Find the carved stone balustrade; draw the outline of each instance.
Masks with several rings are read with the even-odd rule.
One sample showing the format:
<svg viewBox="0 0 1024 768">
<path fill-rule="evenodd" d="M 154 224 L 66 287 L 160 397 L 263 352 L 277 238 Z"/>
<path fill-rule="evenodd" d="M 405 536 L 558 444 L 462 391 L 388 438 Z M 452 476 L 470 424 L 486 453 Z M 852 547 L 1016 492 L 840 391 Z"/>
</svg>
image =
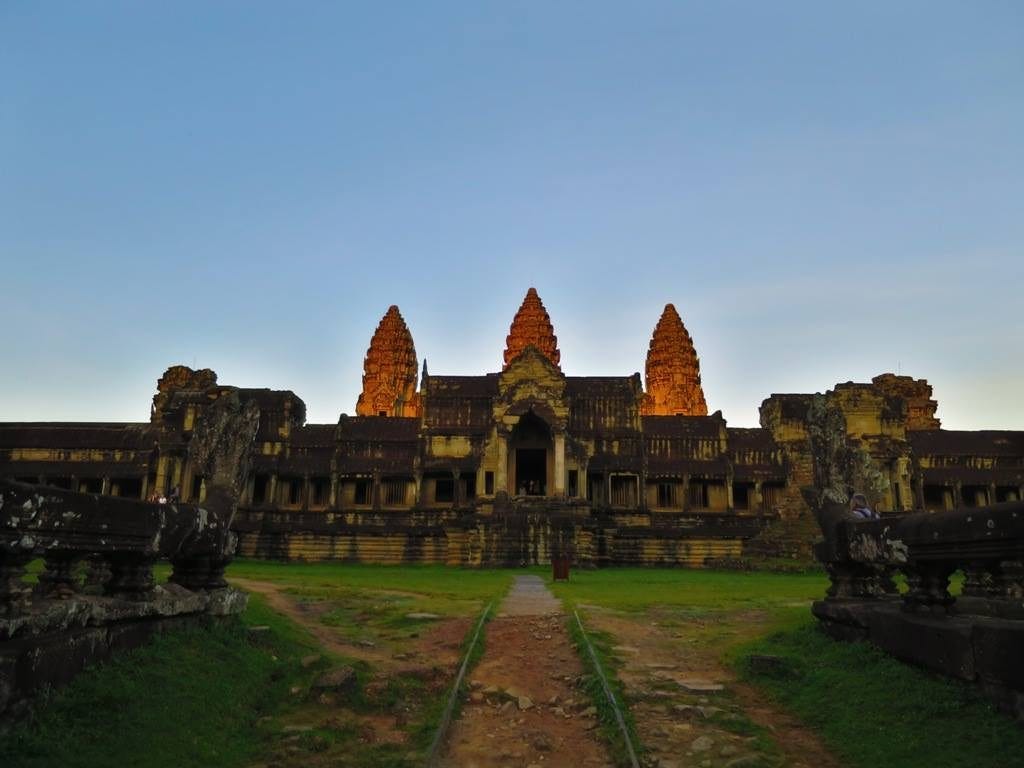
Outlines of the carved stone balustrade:
<svg viewBox="0 0 1024 768">
<path fill-rule="evenodd" d="M 133 600 L 151 599 L 155 587 L 151 570 L 155 562 L 168 559 L 174 565 L 171 580 L 193 591 L 224 588 L 223 570 L 234 552 L 235 538 L 220 514 L 195 505 L 156 504 L 113 497 L 79 493 L 51 487 L 0 481 L 0 613 L 10 615 L 24 609 L 31 598 L 23 579 L 26 564 L 35 557 L 45 559 L 36 592 L 39 597 L 67 597 L 79 590 L 75 577 L 75 564 L 88 557 L 101 562 L 99 573 L 107 572 L 102 584 L 103 594 Z"/>
<path fill-rule="evenodd" d="M 67 684 L 82 668 L 146 641 L 152 634 L 176 627 L 201 625 L 240 613 L 246 605 L 246 594 L 227 587 L 222 574 L 234 551 L 235 538 L 223 513 L 191 505 L 159 504 L 74 492 L 51 487 L 0 481 L 0 731 L 25 715 L 35 694 Z M 171 583 L 155 585 L 152 566 L 163 559 L 172 562 Z M 25 579 L 27 565 L 40 558 L 44 563 L 34 590 Z M 214 500 L 223 509 L 232 509 L 232 504 Z"/>
<path fill-rule="evenodd" d="M 859 520 L 840 504 L 814 508 L 824 539 L 814 550 L 832 580 L 826 599 L 815 603 L 812 610 L 826 632 L 840 639 L 866 639 L 894 656 L 961 679 L 978 682 L 1003 708 L 1024 719 L 1024 532 L 1024 503 L 1014 502 L 984 507 L 934 513 L 916 513 L 868 521 Z M 949 593 L 950 577 L 958 570 L 965 574 L 960 598 Z M 902 596 L 897 593 L 891 577 L 897 570 L 906 576 L 907 590 Z"/>
</svg>

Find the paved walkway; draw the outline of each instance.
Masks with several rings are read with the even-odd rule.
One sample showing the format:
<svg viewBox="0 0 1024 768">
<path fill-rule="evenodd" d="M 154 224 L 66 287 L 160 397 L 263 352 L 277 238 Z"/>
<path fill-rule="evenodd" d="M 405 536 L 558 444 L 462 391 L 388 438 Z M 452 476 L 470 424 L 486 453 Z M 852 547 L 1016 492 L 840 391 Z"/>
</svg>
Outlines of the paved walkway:
<svg viewBox="0 0 1024 768">
<path fill-rule="evenodd" d="M 535 575 L 522 575 L 516 576 L 512 588 L 500 607 L 498 617 L 523 616 L 538 616 L 563 613 L 561 603 L 557 600 L 546 586 L 542 578 Z"/>
<path fill-rule="evenodd" d="M 537 575 L 517 576 L 512 589 L 494 619 L 487 625 L 483 658 L 471 676 L 469 698 L 452 728 L 442 765 L 464 768 L 481 768 L 495 766 L 586 766 L 590 768 L 613 766 L 597 728 L 596 712 L 577 683 L 584 670 L 567 636 L 566 619 L 560 604 Z"/>
</svg>

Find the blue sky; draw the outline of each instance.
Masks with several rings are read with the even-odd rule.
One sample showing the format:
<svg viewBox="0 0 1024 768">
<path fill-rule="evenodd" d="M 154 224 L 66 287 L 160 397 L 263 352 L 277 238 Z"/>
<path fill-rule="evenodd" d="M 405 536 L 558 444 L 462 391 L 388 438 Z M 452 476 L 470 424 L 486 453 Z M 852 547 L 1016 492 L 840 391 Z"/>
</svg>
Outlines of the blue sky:
<svg viewBox="0 0 1024 768">
<path fill-rule="evenodd" d="M 146 420 L 156 378 L 173 362 L 215 368 L 224 384 L 292 389 L 306 400 L 311 422 L 330 422 L 355 409 L 367 341 L 388 305 L 398 303 L 432 372 L 469 374 L 498 370 L 509 323 L 529 285 L 536 286 L 552 317 L 569 375 L 642 372 L 649 336 L 666 301 L 675 303 L 697 344 L 708 404 L 737 426 L 756 425 L 758 405 L 772 392 L 811 392 L 892 370 L 930 379 L 947 428 L 1024 428 L 1024 97 L 1024 6 L 1018 2 L 395 3 L 129 2 L 0 2 L 0 349 L 0 420 Z"/>
</svg>

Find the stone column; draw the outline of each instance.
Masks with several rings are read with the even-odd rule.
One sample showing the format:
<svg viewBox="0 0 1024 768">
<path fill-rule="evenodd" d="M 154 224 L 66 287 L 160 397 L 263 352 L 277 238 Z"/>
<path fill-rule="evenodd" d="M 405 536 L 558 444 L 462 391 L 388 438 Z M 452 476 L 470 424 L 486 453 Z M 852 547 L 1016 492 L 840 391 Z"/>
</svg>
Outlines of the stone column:
<svg viewBox="0 0 1024 768">
<path fill-rule="evenodd" d="M 101 485 L 101 489 L 100 493 L 104 495 L 110 495 L 111 485 L 110 477 L 106 475 L 102 477 Z"/>
<path fill-rule="evenodd" d="M 277 486 L 277 475 L 275 473 L 270 476 L 267 498 L 268 498 L 271 506 L 278 507 Z"/>
<path fill-rule="evenodd" d="M 953 483 L 953 508 L 958 509 L 964 506 L 962 491 L 962 483 L 958 480 Z"/>
<path fill-rule="evenodd" d="M 168 490 L 168 480 L 170 457 L 167 455 L 160 455 L 157 462 L 156 486 L 155 490 L 163 494 Z"/>
<path fill-rule="evenodd" d="M 498 461 L 495 476 L 495 494 L 508 493 L 508 452 L 507 437 L 499 428 L 497 435 Z"/>
<path fill-rule="evenodd" d="M 463 491 L 461 485 L 461 472 L 456 468 L 453 472 L 453 503 L 455 507 L 461 506 L 463 501 Z"/>
<path fill-rule="evenodd" d="M 554 435 L 554 480 L 553 484 L 555 496 L 564 497 L 566 493 L 565 445 L 565 434 L 560 432 Z"/>
<path fill-rule="evenodd" d="M 421 502 L 422 482 L 422 472 L 416 470 L 413 475 L 414 489 L 414 497 L 413 502 L 414 506 L 418 506 Z"/>
<path fill-rule="evenodd" d="M 989 483 L 988 490 L 987 505 L 991 505 L 996 503 L 997 495 L 997 491 L 995 483 Z"/>
<path fill-rule="evenodd" d="M 372 477 L 372 484 L 371 495 L 372 507 L 374 511 L 381 511 L 381 480 L 380 473 L 375 471 Z"/>
<path fill-rule="evenodd" d="M 762 485 L 761 481 L 755 481 L 753 497 L 750 501 L 749 507 L 751 512 L 763 512 L 763 506 Z"/>
<path fill-rule="evenodd" d="M 331 472 L 331 484 L 330 489 L 329 504 L 331 508 L 336 508 L 338 501 L 337 497 L 338 493 L 338 486 L 339 480 L 337 472 Z"/>
</svg>

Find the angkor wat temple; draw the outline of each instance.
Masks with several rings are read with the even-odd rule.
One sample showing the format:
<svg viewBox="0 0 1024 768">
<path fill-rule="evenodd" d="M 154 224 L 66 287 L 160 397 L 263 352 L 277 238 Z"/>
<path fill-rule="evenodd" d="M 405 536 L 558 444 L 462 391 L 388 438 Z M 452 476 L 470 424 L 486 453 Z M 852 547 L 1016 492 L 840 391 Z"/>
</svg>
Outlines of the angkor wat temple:
<svg viewBox="0 0 1024 768">
<path fill-rule="evenodd" d="M 234 524 L 242 556 L 488 565 L 539 563 L 564 553 L 580 564 L 709 564 L 750 554 L 785 555 L 807 549 L 818 532 L 799 491 L 813 482 L 812 452 L 825 441 L 842 441 L 850 489 L 863 490 L 882 513 L 981 506 L 1021 498 L 1024 490 L 1024 432 L 942 430 L 927 381 L 885 373 L 868 383 L 842 383 L 824 394 L 773 394 L 761 404 L 759 429 L 729 427 L 720 411 L 708 415 L 694 345 L 673 305 L 666 306 L 651 338 L 643 381 L 640 375 L 575 377 L 563 374 L 552 322 L 532 287 L 510 326 L 502 371 L 469 377 L 422 374 L 410 331 L 394 305 L 384 315 L 370 343 L 355 417 L 342 414 L 336 424 L 306 424 L 304 402 L 292 392 L 219 385 L 214 371 L 172 366 L 158 382 L 148 423 L 0 423 L 0 476 L 92 493 L 145 499 L 170 494 L 184 502 L 202 502 L 206 488 L 190 449 L 190 438 L 208 406 L 228 391 L 257 403 L 260 413 L 252 470 Z"/>
</svg>

